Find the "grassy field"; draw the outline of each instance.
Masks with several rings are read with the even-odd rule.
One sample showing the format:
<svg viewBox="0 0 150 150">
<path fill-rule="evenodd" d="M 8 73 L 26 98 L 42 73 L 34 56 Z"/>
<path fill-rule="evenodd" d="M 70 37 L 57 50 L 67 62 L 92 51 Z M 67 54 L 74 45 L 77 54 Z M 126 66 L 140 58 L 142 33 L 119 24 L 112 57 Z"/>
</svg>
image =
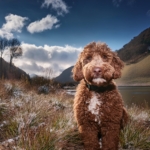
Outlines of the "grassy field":
<svg viewBox="0 0 150 150">
<path fill-rule="evenodd" d="M 147 56 L 147 57 L 137 63 L 128 65 L 125 65 L 124 69 L 122 71 L 122 77 L 119 79 L 115 81 L 119 84 L 130 85 L 150 85 L 150 55 Z"/>
<path fill-rule="evenodd" d="M 64 90 L 58 89 L 52 93 L 46 94 L 38 94 L 37 89 L 39 88 L 36 86 L 32 87 L 30 84 L 24 81 L 13 81 L 1 80 L 0 83 L 0 150 L 83 150 L 83 144 L 77 129 L 76 123 L 74 122 L 73 115 L 72 107 L 73 103 L 73 96 L 67 95 Z M 128 111 L 130 115 L 130 121 L 128 125 L 121 131 L 120 138 L 120 150 L 126 149 L 131 150 L 150 150 L 150 109 L 146 107 L 144 108 L 133 105 Z"/>
</svg>

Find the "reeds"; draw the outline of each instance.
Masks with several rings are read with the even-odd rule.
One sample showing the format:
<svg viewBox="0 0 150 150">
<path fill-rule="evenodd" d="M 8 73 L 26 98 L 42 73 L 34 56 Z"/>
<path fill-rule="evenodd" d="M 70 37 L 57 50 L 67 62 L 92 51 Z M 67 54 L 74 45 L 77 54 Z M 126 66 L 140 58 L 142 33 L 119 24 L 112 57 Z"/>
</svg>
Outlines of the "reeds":
<svg viewBox="0 0 150 150">
<path fill-rule="evenodd" d="M 83 143 L 78 132 L 76 124 L 74 121 L 72 108 L 73 102 L 73 97 L 68 95 L 61 88 L 53 93 L 45 94 L 39 94 L 34 90 L 39 88 L 38 87 L 33 90 L 31 88 L 27 89 L 26 83 L 14 81 L 6 81 L 2 80 L 4 81 L 0 81 L 0 148 L 3 147 L 6 149 L 8 148 L 16 150 L 72 150 L 70 149 L 79 150 L 83 150 Z M 130 115 L 130 120 L 126 127 L 121 131 L 120 136 L 120 150 L 126 149 L 127 150 L 150 150 L 150 109 L 147 107 L 138 107 L 134 105 L 127 109 Z"/>
</svg>

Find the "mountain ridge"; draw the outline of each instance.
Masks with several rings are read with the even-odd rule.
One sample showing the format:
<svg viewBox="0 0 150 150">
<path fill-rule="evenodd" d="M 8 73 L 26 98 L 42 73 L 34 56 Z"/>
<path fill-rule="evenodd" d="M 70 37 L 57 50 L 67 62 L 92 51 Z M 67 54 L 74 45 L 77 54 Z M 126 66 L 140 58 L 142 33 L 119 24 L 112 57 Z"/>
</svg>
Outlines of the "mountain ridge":
<svg viewBox="0 0 150 150">
<path fill-rule="evenodd" d="M 150 28 L 148 28 L 143 31 L 137 36 L 132 39 L 131 40 L 131 41 L 124 45 L 121 49 L 117 50 L 118 55 L 122 60 L 128 64 L 135 63 L 146 57 L 150 52 Z"/>
<path fill-rule="evenodd" d="M 60 75 L 55 78 L 55 79 L 57 82 L 64 83 L 75 82 L 72 77 L 72 71 L 71 73 L 73 66 L 72 66 L 68 68 L 63 71 Z M 67 79 L 66 77 L 67 75 Z"/>
<path fill-rule="evenodd" d="M 11 69 L 9 63 L 7 62 L 2 58 L 0 58 L 0 77 L 2 77 L 4 79 L 18 79 L 25 78 L 29 78 L 29 76 L 26 72 L 19 68 L 13 65 L 12 64 Z M 1 64 L 2 62 L 2 66 Z"/>
<path fill-rule="evenodd" d="M 116 51 L 119 57 L 125 62 L 125 66 L 123 70 L 122 71 L 122 76 L 121 78 L 116 80 L 117 84 L 120 85 L 127 85 L 125 84 L 132 85 L 142 85 L 140 84 L 146 85 L 150 85 L 150 71 L 146 71 L 149 70 L 150 58 L 150 28 L 148 28 L 143 31 L 137 36 L 132 39 L 131 41 L 126 44 L 120 49 Z M 73 65 L 62 72 L 59 76 L 55 78 L 56 80 L 57 81 L 62 83 L 69 82 L 75 82 L 72 77 L 72 75 L 71 71 L 73 67 Z M 137 71 L 133 71 L 137 69 L 138 71 L 138 73 L 135 72 Z"/>
</svg>

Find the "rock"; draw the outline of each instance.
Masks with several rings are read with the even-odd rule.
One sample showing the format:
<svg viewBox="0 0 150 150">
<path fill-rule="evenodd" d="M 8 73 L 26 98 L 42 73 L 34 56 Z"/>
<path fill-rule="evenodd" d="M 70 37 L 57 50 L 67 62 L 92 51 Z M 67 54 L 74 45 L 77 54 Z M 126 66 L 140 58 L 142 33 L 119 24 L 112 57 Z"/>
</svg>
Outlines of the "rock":
<svg viewBox="0 0 150 150">
<path fill-rule="evenodd" d="M 38 93 L 41 94 L 48 94 L 50 92 L 50 88 L 46 85 L 42 85 L 44 86 L 40 86 L 38 89 Z"/>
</svg>

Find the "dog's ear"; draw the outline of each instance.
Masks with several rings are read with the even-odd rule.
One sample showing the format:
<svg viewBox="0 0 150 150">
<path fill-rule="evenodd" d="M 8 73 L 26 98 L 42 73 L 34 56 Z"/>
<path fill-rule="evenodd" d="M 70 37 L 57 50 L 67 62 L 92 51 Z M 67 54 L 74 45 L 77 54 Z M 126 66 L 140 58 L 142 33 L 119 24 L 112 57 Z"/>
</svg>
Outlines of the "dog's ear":
<svg viewBox="0 0 150 150">
<path fill-rule="evenodd" d="M 73 78 L 75 81 L 79 81 L 83 79 L 82 66 L 81 61 L 80 63 L 79 59 L 73 68 L 72 70 L 73 76 Z"/>
<path fill-rule="evenodd" d="M 116 53 L 113 53 L 113 57 L 111 65 L 114 67 L 115 71 L 113 75 L 113 78 L 116 79 L 121 77 L 121 70 L 124 66 L 124 64 L 122 60 L 118 57 Z"/>
</svg>

